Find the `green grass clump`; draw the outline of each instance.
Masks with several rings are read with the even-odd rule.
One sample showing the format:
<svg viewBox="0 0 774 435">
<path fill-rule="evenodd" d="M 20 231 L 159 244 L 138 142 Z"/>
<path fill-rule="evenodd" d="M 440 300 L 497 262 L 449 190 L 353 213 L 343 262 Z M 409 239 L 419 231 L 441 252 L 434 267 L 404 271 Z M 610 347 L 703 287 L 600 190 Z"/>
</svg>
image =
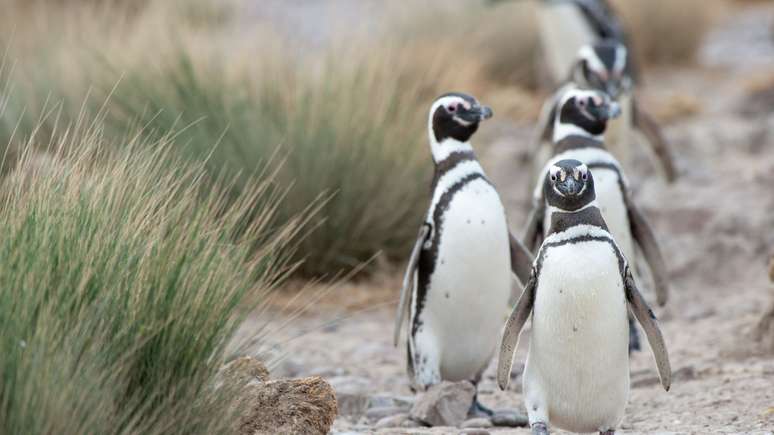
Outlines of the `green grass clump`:
<svg viewBox="0 0 774 435">
<path fill-rule="evenodd" d="M 408 69 L 410 59 L 398 56 L 399 50 L 383 51 L 371 58 L 343 56 L 325 59 L 313 65 L 290 65 L 278 55 L 261 54 L 254 67 L 198 66 L 189 53 L 181 48 L 168 66 L 154 72 L 148 68 L 137 68 L 124 73 L 120 84 L 110 96 L 106 119 L 118 130 L 136 120 L 152 138 L 179 129 L 178 141 L 187 145 L 180 150 L 197 160 L 206 160 L 211 172 L 248 175 L 260 168 L 278 152 L 286 159 L 276 178 L 279 183 L 290 188 L 284 201 L 277 208 L 277 222 L 283 222 L 323 196 L 328 198 L 313 224 L 314 230 L 299 243 L 298 256 L 305 261 L 299 270 L 306 275 L 331 275 L 343 269 L 350 269 L 381 251 L 391 258 L 399 258 L 405 255 L 413 238 L 427 199 L 426 181 L 430 173 L 427 145 L 426 121 L 428 105 L 440 91 L 433 83 L 434 70 L 422 71 Z"/>
<path fill-rule="evenodd" d="M 267 231 L 278 200 L 268 182 L 245 182 L 241 195 L 226 200 L 217 182 L 204 183 L 203 168 L 182 163 L 171 154 L 171 144 L 162 139 L 152 144 L 130 139 L 123 147 L 113 147 L 98 128 L 90 127 L 64 131 L 53 153 L 40 154 L 28 147 L 17 168 L 3 181 L 0 223 L 4 233 L 0 245 L 0 434 L 157 434 L 220 433 L 229 428 L 228 402 L 210 392 L 212 377 L 224 359 L 225 347 L 260 290 L 269 287 L 283 272 L 287 251 L 283 248 L 295 225 L 292 221 L 273 234 Z"/>
</svg>

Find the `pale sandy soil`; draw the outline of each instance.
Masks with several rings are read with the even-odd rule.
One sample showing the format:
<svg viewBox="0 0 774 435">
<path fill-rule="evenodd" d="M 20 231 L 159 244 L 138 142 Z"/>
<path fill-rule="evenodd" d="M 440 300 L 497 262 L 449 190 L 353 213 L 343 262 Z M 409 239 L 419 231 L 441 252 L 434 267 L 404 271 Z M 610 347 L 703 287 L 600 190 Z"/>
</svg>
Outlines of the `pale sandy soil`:
<svg viewBox="0 0 774 435">
<path fill-rule="evenodd" d="M 631 360 L 634 384 L 621 434 L 662 433 L 691 434 L 722 433 L 764 434 L 774 432 L 774 353 L 766 353 L 752 338 L 752 329 L 774 296 L 766 277 L 766 263 L 774 248 L 774 126 L 774 97 L 763 103 L 750 100 L 746 89 L 766 75 L 774 77 L 774 58 L 747 64 L 736 51 L 733 58 L 743 66 L 723 64 L 722 51 L 710 47 L 702 53 L 703 66 L 649 72 L 642 96 L 655 113 L 686 100 L 697 113 L 665 123 L 665 132 L 674 147 L 682 177 L 674 185 L 666 185 L 654 172 L 647 156 L 639 155 L 627 164 L 637 200 L 648 215 L 667 256 L 673 285 L 672 297 L 666 309 L 657 309 L 677 377 L 669 394 L 659 387 L 649 351 L 636 353 Z M 392 348 L 393 309 L 399 286 L 399 271 L 370 284 L 354 284 L 333 291 L 325 304 L 316 304 L 282 330 L 288 336 L 312 330 L 274 350 L 287 356 L 274 368 L 274 376 L 321 375 L 336 382 L 348 377 L 366 385 L 366 395 L 411 396 L 405 372 L 405 348 Z M 483 128 L 480 156 L 486 170 L 502 194 L 513 230 L 520 232 L 528 206 L 526 168 L 520 160 L 532 127 L 500 119 Z M 494 408 L 524 409 L 518 379 L 511 383 L 512 391 L 502 392 L 496 387 L 491 366 L 480 387 L 481 401 Z M 338 418 L 333 432 L 372 433 L 374 421 Z M 381 429 L 377 433 L 457 433 L 455 428 Z M 746 43 L 716 36 L 726 51 L 744 50 Z M 736 26 L 763 25 L 768 21 L 747 16 Z M 489 429 L 492 434 L 527 434 L 527 429 Z M 524 339 L 516 359 L 523 362 L 528 342 Z M 254 321 L 246 323 L 243 333 L 248 334 L 257 327 Z M 757 12 L 774 14 L 774 8 L 765 4 Z M 357 307 L 343 311 L 336 308 L 336 304 Z M 757 47 L 751 55 L 765 53 L 766 48 Z M 280 312 L 273 324 L 288 318 Z M 747 30 L 743 38 L 755 38 L 754 32 Z M 312 292 L 303 296 L 308 303 Z"/>
</svg>

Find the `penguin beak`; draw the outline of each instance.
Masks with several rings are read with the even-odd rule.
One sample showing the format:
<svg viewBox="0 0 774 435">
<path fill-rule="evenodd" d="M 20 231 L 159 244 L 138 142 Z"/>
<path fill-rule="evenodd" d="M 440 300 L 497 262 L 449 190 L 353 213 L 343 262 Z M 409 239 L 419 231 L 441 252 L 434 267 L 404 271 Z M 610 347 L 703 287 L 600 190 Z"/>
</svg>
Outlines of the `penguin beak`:
<svg viewBox="0 0 774 435">
<path fill-rule="evenodd" d="M 582 191 L 583 187 L 583 183 L 576 179 L 572 176 L 567 176 L 564 181 L 560 181 L 557 185 L 557 189 L 565 196 L 576 196 Z"/>
<path fill-rule="evenodd" d="M 484 120 L 491 118 L 493 116 L 493 112 L 491 108 L 487 106 L 483 106 L 478 104 L 475 104 L 468 110 L 458 112 L 457 116 L 464 121 L 470 123 L 477 123 Z"/>
<path fill-rule="evenodd" d="M 599 120 L 609 120 L 617 117 L 621 115 L 621 110 L 620 106 L 617 102 L 611 101 L 607 101 L 606 103 L 599 106 L 594 107 L 590 107 L 589 110 L 594 117 Z"/>
</svg>

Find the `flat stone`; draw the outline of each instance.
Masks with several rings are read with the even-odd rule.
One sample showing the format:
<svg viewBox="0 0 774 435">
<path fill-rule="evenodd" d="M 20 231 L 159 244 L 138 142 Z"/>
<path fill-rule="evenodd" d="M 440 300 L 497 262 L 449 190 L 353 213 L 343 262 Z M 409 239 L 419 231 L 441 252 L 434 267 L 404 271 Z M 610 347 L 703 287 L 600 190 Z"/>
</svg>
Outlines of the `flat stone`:
<svg viewBox="0 0 774 435">
<path fill-rule="evenodd" d="M 463 422 L 460 427 L 463 428 L 489 428 L 494 426 L 490 418 L 482 417 L 475 418 L 469 419 Z"/>
<path fill-rule="evenodd" d="M 378 429 L 382 428 L 401 427 L 404 422 L 409 419 L 408 413 L 403 413 L 394 415 L 387 416 L 379 420 L 373 427 Z"/>
<path fill-rule="evenodd" d="M 386 417 L 391 416 L 398 414 L 405 413 L 408 409 L 398 407 L 387 406 L 389 407 L 380 407 L 370 408 L 367 410 L 365 415 L 367 419 L 373 421 L 380 420 Z"/>
<path fill-rule="evenodd" d="M 449 426 L 458 427 L 466 418 L 475 394 L 475 387 L 469 381 L 455 382 L 444 381 L 431 387 L 418 397 L 410 413 L 412 419 L 422 422 L 431 426 Z"/>
<path fill-rule="evenodd" d="M 490 435 L 490 432 L 486 430 L 482 429 L 464 429 L 457 433 L 460 435 Z"/>
<path fill-rule="evenodd" d="M 494 426 L 505 427 L 528 427 L 528 417 L 515 411 L 507 410 L 500 410 L 495 412 L 491 419 L 491 421 Z"/>
</svg>

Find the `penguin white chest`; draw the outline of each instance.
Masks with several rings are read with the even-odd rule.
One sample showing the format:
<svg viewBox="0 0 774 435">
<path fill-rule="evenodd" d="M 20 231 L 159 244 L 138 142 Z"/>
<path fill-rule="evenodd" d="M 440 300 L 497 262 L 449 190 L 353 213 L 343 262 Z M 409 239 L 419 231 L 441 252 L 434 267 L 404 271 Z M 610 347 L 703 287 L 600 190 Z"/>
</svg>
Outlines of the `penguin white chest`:
<svg viewBox="0 0 774 435">
<path fill-rule="evenodd" d="M 615 428 L 623 417 L 629 389 L 628 328 L 625 295 L 616 252 L 610 242 L 604 239 L 578 239 L 553 246 L 550 238 L 544 243 L 542 265 L 538 276 L 530 345 L 524 377 L 525 401 L 531 413 L 543 414 L 554 425 L 575 432 L 591 432 Z"/>
<path fill-rule="evenodd" d="M 498 194 L 487 181 L 480 179 L 468 183 L 453 197 L 444 213 L 440 227 L 440 237 L 434 271 L 430 278 L 424 309 L 420 316 L 426 333 L 431 334 L 439 351 L 441 375 L 443 379 L 454 380 L 472 379 L 487 365 L 495 348 L 506 313 L 511 281 L 509 235 L 503 207 Z"/>
<path fill-rule="evenodd" d="M 634 263 L 634 247 L 630 227 L 628 212 L 619 180 L 619 174 L 611 169 L 596 168 L 592 170 L 595 182 L 595 190 L 600 211 L 614 239 L 626 258 L 630 263 Z"/>
</svg>

